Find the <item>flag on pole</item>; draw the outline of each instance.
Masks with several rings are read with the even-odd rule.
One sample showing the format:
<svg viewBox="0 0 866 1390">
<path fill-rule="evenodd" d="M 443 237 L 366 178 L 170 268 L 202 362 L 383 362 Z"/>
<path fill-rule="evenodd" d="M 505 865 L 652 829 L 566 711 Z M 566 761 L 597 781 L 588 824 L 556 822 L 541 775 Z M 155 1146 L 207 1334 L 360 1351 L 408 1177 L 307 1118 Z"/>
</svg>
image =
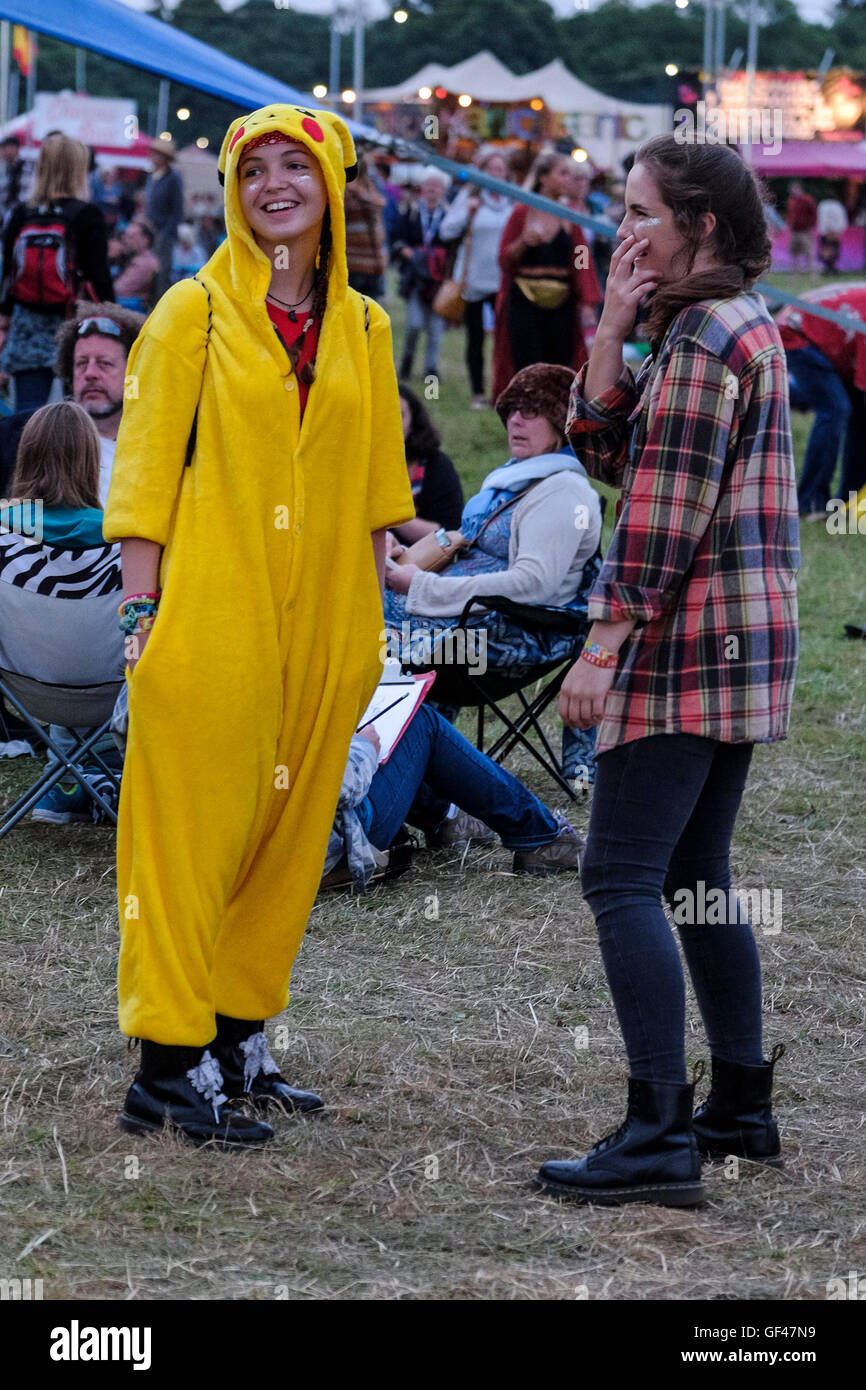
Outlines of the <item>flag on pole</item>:
<svg viewBox="0 0 866 1390">
<path fill-rule="evenodd" d="M 12 54 L 22 75 L 26 78 L 30 74 L 36 54 L 36 44 L 35 37 L 24 26 L 15 24 L 13 30 Z"/>
</svg>

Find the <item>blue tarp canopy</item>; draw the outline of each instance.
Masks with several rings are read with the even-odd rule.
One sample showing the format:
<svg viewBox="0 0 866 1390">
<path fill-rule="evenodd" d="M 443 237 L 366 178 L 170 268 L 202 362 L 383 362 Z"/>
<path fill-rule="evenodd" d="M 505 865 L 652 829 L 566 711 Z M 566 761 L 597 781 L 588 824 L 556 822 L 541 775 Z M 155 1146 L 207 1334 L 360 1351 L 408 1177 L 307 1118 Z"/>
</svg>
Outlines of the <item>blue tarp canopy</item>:
<svg viewBox="0 0 866 1390">
<path fill-rule="evenodd" d="M 9 0 L 0 0 L 0 17 L 81 48 L 85 48 L 189 87 L 205 91 L 251 110 L 276 101 L 297 105 L 320 107 L 321 102 L 233 58 L 155 17 L 131 9 L 119 0 Z M 377 131 L 346 119 L 353 134 L 377 138 Z"/>
</svg>

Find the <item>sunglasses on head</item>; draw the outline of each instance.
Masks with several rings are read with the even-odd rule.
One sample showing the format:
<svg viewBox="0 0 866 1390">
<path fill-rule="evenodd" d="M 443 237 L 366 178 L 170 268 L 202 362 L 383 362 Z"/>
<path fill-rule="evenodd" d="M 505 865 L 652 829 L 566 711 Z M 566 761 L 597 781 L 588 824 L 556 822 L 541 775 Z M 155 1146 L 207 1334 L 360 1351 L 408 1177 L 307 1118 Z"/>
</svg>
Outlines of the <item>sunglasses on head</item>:
<svg viewBox="0 0 866 1390">
<path fill-rule="evenodd" d="M 106 317 L 87 317 L 80 322 L 76 330 L 76 337 L 81 337 L 91 332 L 95 332 L 120 338 L 123 334 L 120 326 L 112 320 Z"/>
</svg>

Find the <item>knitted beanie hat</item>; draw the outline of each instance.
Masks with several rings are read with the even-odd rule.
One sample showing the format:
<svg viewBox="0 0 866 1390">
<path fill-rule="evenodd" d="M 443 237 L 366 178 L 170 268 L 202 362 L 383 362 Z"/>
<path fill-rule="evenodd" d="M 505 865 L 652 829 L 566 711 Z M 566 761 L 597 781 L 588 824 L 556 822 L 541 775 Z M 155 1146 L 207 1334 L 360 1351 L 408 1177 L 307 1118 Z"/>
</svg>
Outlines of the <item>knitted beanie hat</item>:
<svg viewBox="0 0 866 1390">
<path fill-rule="evenodd" d="M 528 366 L 517 372 L 495 403 L 495 407 L 504 425 L 511 410 L 526 406 L 535 409 L 548 420 L 557 433 L 564 435 L 571 387 L 577 375 L 571 368 L 553 364 L 539 363 Z"/>
</svg>

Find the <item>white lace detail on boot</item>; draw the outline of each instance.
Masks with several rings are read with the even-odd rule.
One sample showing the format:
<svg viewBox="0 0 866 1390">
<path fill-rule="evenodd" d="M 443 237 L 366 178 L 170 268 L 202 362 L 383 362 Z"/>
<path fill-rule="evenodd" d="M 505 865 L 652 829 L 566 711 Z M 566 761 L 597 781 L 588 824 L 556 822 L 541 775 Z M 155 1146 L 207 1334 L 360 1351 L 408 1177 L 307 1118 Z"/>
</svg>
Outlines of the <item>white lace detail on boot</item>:
<svg viewBox="0 0 866 1390">
<path fill-rule="evenodd" d="M 187 1071 L 186 1075 L 195 1089 L 212 1103 L 215 1120 L 219 1121 L 219 1107 L 227 1101 L 227 1096 L 222 1092 L 223 1078 L 219 1063 L 209 1050 L 205 1050 L 198 1066 Z"/>
<path fill-rule="evenodd" d="M 279 1068 L 269 1051 L 265 1031 L 260 1031 L 241 1041 L 239 1045 L 245 1057 L 244 1072 L 244 1092 L 249 1092 L 253 1082 L 262 1071 L 266 1075 L 279 1073 Z"/>
</svg>

